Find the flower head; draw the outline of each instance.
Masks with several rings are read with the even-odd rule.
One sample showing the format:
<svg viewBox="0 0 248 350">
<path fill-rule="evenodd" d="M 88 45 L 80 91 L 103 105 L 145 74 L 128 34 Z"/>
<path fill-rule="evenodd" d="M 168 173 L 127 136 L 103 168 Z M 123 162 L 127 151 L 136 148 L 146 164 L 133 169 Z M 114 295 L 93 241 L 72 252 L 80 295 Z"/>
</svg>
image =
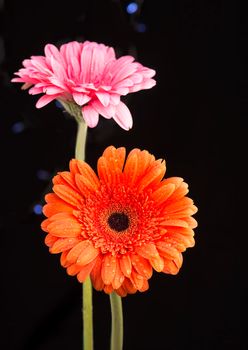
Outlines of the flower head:
<svg viewBox="0 0 248 350">
<path fill-rule="evenodd" d="M 144 291 L 148 289 L 148 279 L 152 276 L 153 270 L 170 274 L 177 274 L 182 264 L 182 253 L 186 248 L 194 246 L 193 230 L 197 225 L 195 220 L 191 217 L 197 210 L 190 198 L 186 197 L 189 188 L 182 178 L 173 177 L 162 180 L 166 170 L 164 161 L 155 160 L 154 156 L 145 151 L 137 149 L 132 149 L 125 162 L 125 148 L 115 148 L 111 146 L 104 151 L 103 155 L 99 158 L 97 166 L 98 176 L 87 163 L 76 159 L 70 161 L 70 172 L 61 172 L 53 178 L 53 193 L 47 194 L 45 199 L 47 203 L 44 207 L 43 212 L 47 217 L 42 224 L 42 229 L 48 233 L 44 241 L 52 253 L 61 253 L 61 264 L 66 268 L 69 275 L 77 275 L 79 282 L 84 282 L 89 275 L 96 290 L 103 290 L 107 293 L 115 291 L 122 296 L 139 291 Z"/>
<path fill-rule="evenodd" d="M 155 80 L 151 79 L 155 74 L 154 70 L 147 68 L 136 62 L 132 56 L 124 56 L 117 59 L 113 48 L 105 45 L 87 41 L 83 43 L 74 41 L 61 46 L 59 50 L 53 45 L 49 44 L 45 46 L 45 56 L 32 56 L 22 62 L 24 67 L 14 74 L 20 77 L 12 79 L 12 82 L 24 82 L 23 90 L 33 86 L 28 92 L 33 95 L 43 93 L 45 94 L 37 102 L 36 107 L 40 108 L 44 106 L 55 99 L 59 100 L 68 111 L 72 110 L 76 108 L 81 112 L 86 123 L 90 127 L 94 127 L 98 124 L 99 114 L 108 119 L 113 118 L 122 128 L 127 130 L 132 127 L 132 117 L 130 112 L 126 105 L 121 101 L 121 96 L 144 89 L 149 89 L 155 85 Z"/>
</svg>

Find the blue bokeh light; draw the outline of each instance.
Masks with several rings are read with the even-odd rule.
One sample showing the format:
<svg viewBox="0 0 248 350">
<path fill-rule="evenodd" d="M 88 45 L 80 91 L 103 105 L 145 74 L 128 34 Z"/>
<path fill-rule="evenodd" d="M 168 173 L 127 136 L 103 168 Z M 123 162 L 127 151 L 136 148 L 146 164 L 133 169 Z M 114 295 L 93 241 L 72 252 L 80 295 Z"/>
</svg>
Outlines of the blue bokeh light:
<svg viewBox="0 0 248 350">
<path fill-rule="evenodd" d="M 141 33 L 142 33 L 146 32 L 147 28 L 145 24 L 143 23 L 139 23 L 137 24 L 136 25 L 136 30 Z"/>
<path fill-rule="evenodd" d="M 18 134 L 22 132 L 25 128 L 25 126 L 23 122 L 19 121 L 19 122 L 14 123 L 11 128 L 11 130 L 14 134 Z"/>
<path fill-rule="evenodd" d="M 137 12 L 138 8 L 138 4 L 136 2 L 132 2 L 128 4 L 126 8 L 127 13 L 131 14 L 135 14 L 133 13 Z"/>
<path fill-rule="evenodd" d="M 33 212 L 37 215 L 41 215 L 42 213 L 42 208 L 43 208 L 41 204 L 35 204 L 33 208 Z"/>
<path fill-rule="evenodd" d="M 37 178 L 40 180 L 45 181 L 49 179 L 50 178 L 50 174 L 47 170 L 41 169 L 39 169 L 36 173 Z"/>
<path fill-rule="evenodd" d="M 55 100 L 55 103 L 56 107 L 61 108 L 59 109 L 63 109 L 63 105 L 57 100 Z"/>
</svg>

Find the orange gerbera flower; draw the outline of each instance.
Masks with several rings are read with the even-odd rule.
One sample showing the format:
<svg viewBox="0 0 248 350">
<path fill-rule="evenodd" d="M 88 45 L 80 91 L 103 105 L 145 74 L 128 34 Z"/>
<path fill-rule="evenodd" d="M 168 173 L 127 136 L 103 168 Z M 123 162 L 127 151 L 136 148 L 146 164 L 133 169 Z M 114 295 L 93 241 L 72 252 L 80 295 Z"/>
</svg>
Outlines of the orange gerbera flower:
<svg viewBox="0 0 248 350">
<path fill-rule="evenodd" d="M 115 148 L 111 146 L 104 151 L 97 164 L 98 176 L 86 162 L 73 159 L 70 163 L 70 172 L 61 172 L 53 178 L 54 188 L 54 193 L 47 194 L 45 198 L 47 203 L 44 207 L 43 212 L 48 218 L 42 222 L 42 229 L 48 233 L 45 242 L 51 253 L 61 253 L 61 264 L 66 268 L 69 275 L 77 275 L 78 281 L 83 282 L 90 275 L 95 290 L 103 290 L 107 293 L 115 291 L 121 296 L 138 291 L 146 291 L 148 287 L 148 280 L 152 275 L 153 270 L 170 274 L 177 274 L 182 264 L 182 253 L 186 248 L 194 246 L 193 230 L 197 225 L 196 221 L 191 217 L 197 210 L 191 199 L 185 196 L 188 191 L 188 187 L 181 177 L 173 177 L 162 180 L 166 169 L 164 161 L 157 160 L 145 150 L 133 149 L 129 154 L 125 163 L 125 148 Z"/>
</svg>

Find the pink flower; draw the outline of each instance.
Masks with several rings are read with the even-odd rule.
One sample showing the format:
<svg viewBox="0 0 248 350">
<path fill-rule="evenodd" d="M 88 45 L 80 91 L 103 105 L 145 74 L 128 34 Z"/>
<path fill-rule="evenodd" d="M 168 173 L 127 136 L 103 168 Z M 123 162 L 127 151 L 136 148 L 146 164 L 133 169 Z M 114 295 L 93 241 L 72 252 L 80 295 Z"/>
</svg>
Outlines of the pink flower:
<svg viewBox="0 0 248 350">
<path fill-rule="evenodd" d="M 86 123 L 89 127 L 94 127 L 98 124 L 99 114 L 108 119 L 113 118 L 123 129 L 127 130 L 132 127 L 132 117 L 128 108 L 121 100 L 121 96 L 144 89 L 148 89 L 152 87 L 156 84 L 155 80 L 151 79 L 155 74 L 154 70 L 147 68 L 136 62 L 132 56 L 123 56 L 117 59 L 113 48 L 105 45 L 87 41 L 83 43 L 74 41 L 61 46 L 59 50 L 53 45 L 49 44 L 45 46 L 45 56 L 32 56 L 22 62 L 24 67 L 14 74 L 20 77 L 12 79 L 12 82 L 24 82 L 23 89 L 27 89 L 33 86 L 28 92 L 33 95 L 43 93 L 45 94 L 37 101 L 36 107 L 40 108 L 57 98 L 64 106 L 68 104 L 81 109 L 80 110 Z"/>
</svg>

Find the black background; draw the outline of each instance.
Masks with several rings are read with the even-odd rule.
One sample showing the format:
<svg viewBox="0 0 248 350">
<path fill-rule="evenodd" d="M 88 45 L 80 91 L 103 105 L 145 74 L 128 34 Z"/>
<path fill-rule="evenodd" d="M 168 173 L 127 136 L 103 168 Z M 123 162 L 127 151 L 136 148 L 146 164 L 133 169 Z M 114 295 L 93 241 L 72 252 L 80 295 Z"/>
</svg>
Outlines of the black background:
<svg viewBox="0 0 248 350">
<path fill-rule="evenodd" d="M 81 285 L 60 267 L 59 256 L 49 254 L 40 225 L 43 217 L 33 213 L 33 205 L 43 202 L 44 194 L 50 190 L 52 176 L 56 171 L 67 169 L 69 160 L 73 157 L 76 128 L 75 122 L 52 103 L 40 110 L 35 109 L 36 97 L 20 90 L 20 84 L 9 83 L 14 73 L 21 67 L 22 60 L 32 55 L 41 55 L 46 43 L 60 44 L 72 40 L 87 40 L 101 42 L 115 48 L 118 55 L 132 54 L 144 65 L 156 70 L 157 85 L 152 89 L 131 94 L 124 99 L 133 114 L 134 128 L 127 133 L 114 122 L 102 118 L 96 128 L 89 130 L 87 146 L 87 160 L 94 168 L 97 160 L 107 145 L 125 146 L 129 152 L 134 147 L 150 150 L 157 158 L 165 158 L 167 162 L 167 176 L 182 176 L 190 186 L 190 197 L 194 199 L 199 211 L 195 216 L 199 223 L 196 233 L 196 246 L 184 253 L 184 265 L 177 276 L 153 273 L 149 291 L 126 297 L 123 301 L 125 327 L 124 350 L 232 349 L 247 349 L 241 337 L 240 298 L 243 290 L 240 280 L 240 262 L 238 244 L 243 231 L 238 229 L 240 218 L 234 214 L 239 203 L 235 195 L 238 184 L 243 188 L 242 180 L 234 181 L 233 175 L 239 168 L 236 145 L 241 126 L 236 107 L 236 10 L 233 2 L 215 1 L 144 1 L 139 12 L 134 15 L 127 15 L 125 1 L 110 0 L 52 1 L 1 1 L 0 71 L 1 83 L 0 95 L 1 185 L 1 295 L 2 311 L 1 349 L 20 350 L 81 349 Z M 109 349 L 110 315 L 108 296 L 103 293 L 94 292 L 95 349 Z M 41 168 L 49 173 L 49 180 L 40 180 L 36 174 Z M 17 134 L 13 133 L 13 125 L 22 122 L 25 130 Z M 146 32 L 138 32 L 138 22 L 146 25 Z"/>
</svg>

